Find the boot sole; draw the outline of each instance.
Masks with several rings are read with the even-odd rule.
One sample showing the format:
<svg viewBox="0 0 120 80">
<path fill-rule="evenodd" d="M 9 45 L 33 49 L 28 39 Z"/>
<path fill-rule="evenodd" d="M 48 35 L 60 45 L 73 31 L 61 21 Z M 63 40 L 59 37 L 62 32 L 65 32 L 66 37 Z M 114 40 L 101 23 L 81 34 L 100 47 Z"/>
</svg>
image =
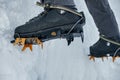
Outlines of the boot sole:
<svg viewBox="0 0 120 80">
<path fill-rule="evenodd" d="M 62 38 L 66 38 L 68 35 L 72 35 L 74 37 L 80 37 L 82 32 L 83 32 L 83 27 L 82 29 L 83 24 L 79 24 L 69 33 L 71 34 L 68 34 L 68 33 L 74 24 L 69 24 L 71 25 L 66 25 L 52 28 L 42 30 L 35 32 L 21 34 L 17 33 L 16 32 L 14 36 L 15 40 L 17 38 L 28 38 L 37 37 L 43 41 L 43 42 L 46 41 L 53 39 Z"/>
</svg>

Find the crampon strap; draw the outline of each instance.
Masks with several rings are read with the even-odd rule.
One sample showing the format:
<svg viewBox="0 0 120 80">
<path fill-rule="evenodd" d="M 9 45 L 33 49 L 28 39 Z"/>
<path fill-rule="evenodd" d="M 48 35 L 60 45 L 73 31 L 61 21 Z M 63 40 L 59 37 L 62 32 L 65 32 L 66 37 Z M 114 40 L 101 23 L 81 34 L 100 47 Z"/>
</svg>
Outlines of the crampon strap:
<svg viewBox="0 0 120 80">
<path fill-rule="evenodd" d="M 100 38 L 104 40 L 109 42 L 110 43 L 120 46 L 120 43 L 114 41 L 106 38 L 104 36 L 100 36 Z"/>
<path fill-rule="evenodd" d="M 77 15 L 81 17 L 83 17 L 82 14 L 81 14 L 78 12 L 68 8 L 63 6 L 50 4 L 46 4 L 38 2 L 36 2 L 36 5 L 46 8 L 51 8 L 64 10 L 72 13 Z"/>
</svg>

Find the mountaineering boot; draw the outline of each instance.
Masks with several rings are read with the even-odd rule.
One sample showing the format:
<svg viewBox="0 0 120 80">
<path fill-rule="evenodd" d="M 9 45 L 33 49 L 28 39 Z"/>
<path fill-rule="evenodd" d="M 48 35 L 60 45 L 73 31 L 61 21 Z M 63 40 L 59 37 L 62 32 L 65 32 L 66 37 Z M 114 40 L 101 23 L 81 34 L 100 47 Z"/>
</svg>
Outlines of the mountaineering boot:
<svg viewBox="0 0 120 80">
<path fill-rule="evenodd" d="M 109 56 L 113 57 L 113 63 L 116 57 L 120 57 L 120 38 L 115 39 L 115 38 L 112 37 L 108 38 L 104 36 L 100 36 L 100 38 L 94 45 L 90 47 L 90 59 L 93 59 L 93 61 L 95 57 L 98 58 L 102 58 L 103 59 L 105 57 L 109 57 Z"/>
<path fill-rule="evenodd" d="M 28 22 L 26 22 L 26 24 L 19 26 L 15 29 L 14 37 L 15 39 L 14 43 L 17 44 L 23 45 L 26 44 L 36 44 L 36 41 L 40 43 L 53 39 L 62 38 L 66 38 L 68 42 L 68 46 L 74 39 L 74 37 L 78 37 L 82 36 L 83 30 L 83 26 L 85 23 L 85 18 L 83 12 L 77 12 L 76 9 L 77 8 L 61 6 L 56 6 L 52 5 L 52 7 L 49 3 L 49 5 L 39 3 L 39 5 L 45 6 L 44 7 L 44 12 L 43 12 L 36 17 L 32 19 Z M 82 39 L 83 41 L 83 38 Z"/>
</svg>

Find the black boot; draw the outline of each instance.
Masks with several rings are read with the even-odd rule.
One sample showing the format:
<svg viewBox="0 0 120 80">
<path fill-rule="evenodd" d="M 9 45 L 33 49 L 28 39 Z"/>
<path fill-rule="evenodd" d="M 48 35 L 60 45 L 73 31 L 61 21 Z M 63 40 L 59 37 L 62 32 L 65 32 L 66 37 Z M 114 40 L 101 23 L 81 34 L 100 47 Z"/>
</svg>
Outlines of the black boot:
<svg viewBox="0 0 120 80">
<path fill-rule="evenodd" d="M 113 37 L 107 38 L 104 36 L 100 36 L 100 38 L 94 45 L 90 47 L 90 56 L 97 57 L 110 57 L 108 56 L 115 57 L 120 56 L 120 38 L 115 38 Z"/>
<path fill-rule="evenodd" d="M 47 7 L 43 13 L 32 19 L 30 21 L 23 25 L 16 28 L 15 31 L 14 37 L 15 39 L 18 38 L 28 38 L 37 37 L 43 41 L 44 41 L 57 38 L 64 37 L 62 38 L 67 38 L 67 37 L 72 35 L 72 37 L 74 37 L 73 33 L 79 33 L 79 34 L 83 32 L 82 26 L 85 24 L 85 20 L 84 15 L 82 12 L 78 14 L 80 14 L 83 16 L 79 16 L 73 13 L 69 12 L 65 10 L 59 9 L 54 9 Z M 76 9 L 74 8 L 70 9 L 76 12 Z"/>
</svg>

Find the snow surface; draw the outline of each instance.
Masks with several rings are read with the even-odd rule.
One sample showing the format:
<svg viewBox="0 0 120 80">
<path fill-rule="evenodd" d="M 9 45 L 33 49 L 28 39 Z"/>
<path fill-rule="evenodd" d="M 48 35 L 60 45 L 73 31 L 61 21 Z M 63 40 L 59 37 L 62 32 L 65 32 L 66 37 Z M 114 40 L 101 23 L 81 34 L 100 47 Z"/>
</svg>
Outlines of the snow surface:
<svg viewBox="0 0 120 80">
<path fill-rule="evenodd" d="M 77 6 L 80 11 L 84 11 L 87 19 L 86 22 L 87 22 L 85 26 L 84 25 L 85 38 L 85 42 L 81 44 L 81 40 L 80 38 L 76 38 L 74 42 L 68 47 L 67 44 L 66 40 L 62 39 L 60 41 L 60 39 L 49 41 L 44 43 L 44 47 L 43 51 L 39 46 L 34 46 L 33 52 L 32 52 L 28 49 L 24 52 L 20 51 L 22 47 L 14 46 L 9 41 L 13 39 L 14 29 L 18 26 L 25 23 L 27 21 L 41 12 L 42 8 L 36 6 L 35 4 L 36 0 L 0 0 L 0 80 L 120 80 L 120 75 L 119 77 L 120 69 L 120 60 L 118 59 L 113 63 L 110 57 L 107 61 L 107 59 L 103 62 L 99 59 L 96 60 L 96 62 L 89 61 L 88 55 L 89 51 L 89 46 L 93 44 L 98 39 L 98 35 L 97 28 L 96 28 L 91 16 L 90 15 L 83 0 L 74 0 L 77 5 Z M 109 0 L 112 8 L 115 13 L 119 26 L 120 24 L 120 8 L 119 10 L 120 4 L 119 6 L 120 2 L 119 0 Z"/>
</svg>

